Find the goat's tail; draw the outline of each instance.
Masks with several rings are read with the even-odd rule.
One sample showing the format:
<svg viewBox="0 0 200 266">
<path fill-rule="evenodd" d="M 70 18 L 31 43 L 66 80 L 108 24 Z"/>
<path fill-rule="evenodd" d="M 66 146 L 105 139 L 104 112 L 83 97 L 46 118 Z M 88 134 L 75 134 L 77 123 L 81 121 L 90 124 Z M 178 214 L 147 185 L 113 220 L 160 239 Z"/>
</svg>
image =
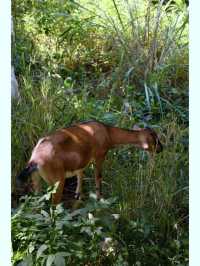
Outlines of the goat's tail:
<svg viewBox="0 0 200 266">
<path fill-rule="evenodd" d="M 32 173 L 38 170 L 38 168 L 37 163 L 31 162 L 29 163 L 28 164 L 25 169 L 23 169 L 21 173 L 16 177 L 16 183 L 19 184 L 26 182 L 28 178 L 31 174 Z"/>
</svg>

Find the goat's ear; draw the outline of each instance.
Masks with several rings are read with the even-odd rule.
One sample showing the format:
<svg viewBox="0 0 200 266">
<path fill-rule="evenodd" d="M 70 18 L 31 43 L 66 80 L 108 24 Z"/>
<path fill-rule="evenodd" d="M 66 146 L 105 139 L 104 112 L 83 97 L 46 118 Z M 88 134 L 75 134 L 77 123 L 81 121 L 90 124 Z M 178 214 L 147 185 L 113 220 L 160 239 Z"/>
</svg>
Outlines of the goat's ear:
<svg viewBox="0 0 200 266">
<path fill-rule="evenodd" d="M 141 131 L 143 129 L 141 128 L 137 125 L 135 124 L 132 129 L 134 130 Z"/>
</svg>

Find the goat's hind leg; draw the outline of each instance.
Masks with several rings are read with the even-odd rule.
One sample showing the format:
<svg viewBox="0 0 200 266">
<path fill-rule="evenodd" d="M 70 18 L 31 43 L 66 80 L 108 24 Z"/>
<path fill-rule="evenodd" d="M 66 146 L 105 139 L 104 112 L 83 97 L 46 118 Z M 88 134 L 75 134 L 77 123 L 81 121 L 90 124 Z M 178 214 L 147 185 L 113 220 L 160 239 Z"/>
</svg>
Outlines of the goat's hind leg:
<svg viewBox="0 0 200 266">
<path fill-rule="evenodd" d="M 37 172 L 35 172 L 31 174 L 32 186 L 34 190 L 36 193 L 40 193 L 42 189 L 41 182 L 42 181 L 41 178 Z"/>
</svg>

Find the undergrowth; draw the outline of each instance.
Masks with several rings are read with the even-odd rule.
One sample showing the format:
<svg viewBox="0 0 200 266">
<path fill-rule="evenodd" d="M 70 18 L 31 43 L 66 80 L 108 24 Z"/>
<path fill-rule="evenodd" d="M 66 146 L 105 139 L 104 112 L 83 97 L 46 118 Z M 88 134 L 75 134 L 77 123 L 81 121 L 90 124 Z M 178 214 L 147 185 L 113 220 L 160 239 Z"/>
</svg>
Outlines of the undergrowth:
<svg viewBox="0 0 200 266">
<path fill-rule="evenodd" d="M 12 220 L 12 227 L 13 265 L 117 265 L 184 265 L 188 262 L 185 256 L 187 253 L 187 242 L 184 238 L 184 232 L 177 223 L 170 229 L 175 239 L 167 238 L 159 229 L 156 225 L 150 224 L 146 221 L 138 218 L 132 219 L 128 219 L 116 212 L 119 201 L 115 198 L 97 201 L 94 194 L 90 193 L 90 197 L 84 207 L 73 211 L 65 208 L 60 204 L 54 209 L 49 202 L 51 191 L 40 198 L 35 196 L 31 197 L 25 197 L 19 208 L 13 213 Z"/>
</svg>

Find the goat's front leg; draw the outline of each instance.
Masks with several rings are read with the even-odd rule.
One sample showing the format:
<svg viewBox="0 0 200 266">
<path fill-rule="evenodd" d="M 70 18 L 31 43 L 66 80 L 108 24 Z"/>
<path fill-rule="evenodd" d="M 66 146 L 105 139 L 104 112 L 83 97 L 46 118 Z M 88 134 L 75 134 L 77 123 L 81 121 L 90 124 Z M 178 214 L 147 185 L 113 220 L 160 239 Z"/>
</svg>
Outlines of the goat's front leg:
<svg viewBox="0 0 200 266">
<path fill-rule="evenodd" d="M 83 172 L 84 171 L 80 171 L 77 175 L 77 185 L 75 193 L 75 198 L 77 199 L 81 199 L 82 189 L 83 175 L 84 177 Z"/>
</svg>

